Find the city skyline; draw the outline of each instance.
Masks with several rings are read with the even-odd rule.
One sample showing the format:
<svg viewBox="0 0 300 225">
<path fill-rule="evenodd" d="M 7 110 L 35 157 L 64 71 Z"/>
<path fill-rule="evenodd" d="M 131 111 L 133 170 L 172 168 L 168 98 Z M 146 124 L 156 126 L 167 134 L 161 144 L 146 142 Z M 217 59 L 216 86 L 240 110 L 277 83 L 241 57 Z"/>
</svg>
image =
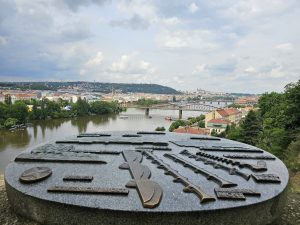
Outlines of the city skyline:
<svg viewBox="0 0 300 225">
<path fill-rule="evenodd" d="M 206 1 L 176 1 L 168 2 L 135 0 L 131 1 L 117 1 L 95 0 L 83 1 L 59 0 L 44 1 L 0 0 L 0 81 L 78 81 L 76 80 L 119 83 L 152 83 L 169 86 L 179 90 L 193 90 L 201 88 L 206 90 L 228 92 L 261 93 L 268 91 L 283 91 L 285 84 L 299 80 L 300 69 L 298 62 L 300 57 L 299 44 L 300 30 L 297 23 L 300 19 L 300 3 L 294 0 L 258 1 L 230 1 L 224 0 L 216 2 Z"/>
</svg>

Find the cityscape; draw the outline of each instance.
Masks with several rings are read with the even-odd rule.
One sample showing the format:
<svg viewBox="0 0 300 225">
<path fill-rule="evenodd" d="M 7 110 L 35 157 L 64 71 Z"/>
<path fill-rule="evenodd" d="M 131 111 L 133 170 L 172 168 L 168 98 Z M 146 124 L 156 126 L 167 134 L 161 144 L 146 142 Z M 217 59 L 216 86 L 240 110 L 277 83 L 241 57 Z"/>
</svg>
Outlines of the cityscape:
<svg viewBox="0 0 300 225">
<path fill-rule="evenodd" d="M 35 225 L 39 224 L 82 225 L 112 224 L 117 225 L 201 225 L 300 225 L 300 28 L 300 0 L 221 0 L 217 1 L 201 0 L 152 1 L 142 0 L 0 0 L 0 225 Z"/>
</svg>

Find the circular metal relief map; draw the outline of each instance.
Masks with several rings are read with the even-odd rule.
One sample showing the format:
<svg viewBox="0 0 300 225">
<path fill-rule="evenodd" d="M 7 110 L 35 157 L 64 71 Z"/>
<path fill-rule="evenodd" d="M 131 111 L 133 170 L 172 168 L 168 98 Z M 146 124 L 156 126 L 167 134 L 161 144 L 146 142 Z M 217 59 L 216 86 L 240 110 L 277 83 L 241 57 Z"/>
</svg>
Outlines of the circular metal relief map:
<svg viewBox="0 0 300 225">
<path fill-rule="evenodd" d="M 21 153 L 6 169 L 5 177 L 8 196 L 10 202 L 15 211 L 22 215 L 42 223 L 57 224 L 172 224 L 213 224 L 263 224 L 270 223 L 279 213 L 283 200 L 283 194 L 288 182 L 288 171 L 284 164 L 273 155 L 258 148 L 241 143 L 219 138 L 206 136 L 157 132 L 116 132 L 102 133 L 84 133 L 65 139 L 47 143 Z M 25 183 L 19 181 L 25 179 L 33 180 L 49 176 L 49 171 L 52 176 L 36 183 Z M 33 167 L 39 168 L 46 167 L 50 170 L 38 170 L 31 171 Z"/>
</svg>

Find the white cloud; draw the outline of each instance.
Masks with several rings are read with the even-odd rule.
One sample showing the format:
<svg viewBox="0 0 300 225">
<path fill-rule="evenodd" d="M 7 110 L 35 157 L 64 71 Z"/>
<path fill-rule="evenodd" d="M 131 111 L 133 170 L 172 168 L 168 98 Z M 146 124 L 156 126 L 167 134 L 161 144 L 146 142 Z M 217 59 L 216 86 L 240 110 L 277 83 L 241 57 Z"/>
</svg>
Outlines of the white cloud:
<svg viewBox="0 0 300 225">
<path fill-rule="evenodd" d="M 103 53 L 99 51 L 100 52 L 97 52 L 96 56 L 91 58 L 92 59 L 90 59 L 84 64 L 88 67 L 95 67 L 101 65 L 103 61 L 104 57 L 103 58 Z"/>
<path fill-rule="evenodd" d="M 122 55 L 119 61 L 115 62 L 112 63 L 111 68 L 111 72 L 129 74 L 150 74 L 154 73 L 155 69 L 150 63 L 143 60 L 138 59 L 137 55 L 139 55 L 137 53 L 134 53 L 130 54 L 126 54 Z"/>
<path fill-rule="evenodd" d="M 215 34 L 211 32 L 208 30 L 203 30 L 197 29 L 195 30 L 166 30 L 160 34 L 159 35 L 156 40 L 159 47 L 164 48 L 171 50 L 181 49 L 184 48 L 188 48 L 196 50 L 212 50 L 217 48 L 217 44 L 211 40 L 215 38 Z"/>
<path fill-rule="evenodd" d="M 290 43 L 284 43 L 280 44 L 274 47 L 277 48 L 275 49 L 285 52 L 290 51 L 294 49 L 294 46 Z"/>
<path fill-rule="evenodd" d="M 179 36 L 181 35 L 177 36 L 168 35 L 164 37 L 162 41 L 163 41 L 163 46 L 167 48 L 174 49 L 176 49 L 186 47 L 188 46 L 187 42 L 184 40 L 185 39 Z"/>
<path fill-rule="evenodd" d="M 256 69 L 253 67 L 251 66 L 247 68 L 243 71 L 246 73 L 252 73 L 256 72 Z"/>
<path fill-rule="evenodd" d="M 196 65 L 194 70 L 193 70 L 192 74 L 198 74 L 205 71 L 207 67 L 207 64 L 202 64 L 200 65 Z"/>
<path fill-rule="evenodd" d="M 183 22 L 177 17 L 172 17 L 164 19 L 163 18 L 163 23 L 168 26 L 173 26 L 181 24 Z"/>
<path fill-rule="evenodd" d="M 190 4 L 189 7 L 189 11 L 192 13 L 194 13 L 198 11 L 199 9 L 199 8 L 196 3 L 194 3 L 194 2 Z"/>
</svg>

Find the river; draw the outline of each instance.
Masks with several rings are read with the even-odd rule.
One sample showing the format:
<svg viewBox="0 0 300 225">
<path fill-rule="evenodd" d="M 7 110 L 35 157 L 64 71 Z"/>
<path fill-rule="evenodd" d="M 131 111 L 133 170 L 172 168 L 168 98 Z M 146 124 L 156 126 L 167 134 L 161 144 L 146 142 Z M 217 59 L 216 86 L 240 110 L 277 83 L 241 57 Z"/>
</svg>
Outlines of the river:
<svg viewBox="0 0 300 225">
<path fill-rule="evenodd" d="M 150 115 L 152 118 L 145 117 L 145 110 L 130 108 L 126 111 L 119 115 L 89 116 L 70 119 L 60 119 L 33 121 L 31 126 L 23 130 L 10 131 L 6 130 L 0 130 L 0 175 L 4 172 L 5 168 L 9 162 L 15 158 L 15 156 L 25 149 L 33 147 L 41 143 L 53 140 L 61 139 L 68 136 L 86 132 L 114 131 L 121 130 L 131 130 L 135 131 L 137 130 L 154 131 L 157 126 L 164 126 L 167 130 L 172 122 L 165 120 L 165 116 L 178 117 L 178 110 L 150 110 Z M 202 112 L 184 111 L 183 114 L 183 118 L 195 116 L 199 116 Z M 125 115 L 129 117 L 125 119 L 120 117 L 120 115 Z"/>
</svg>

